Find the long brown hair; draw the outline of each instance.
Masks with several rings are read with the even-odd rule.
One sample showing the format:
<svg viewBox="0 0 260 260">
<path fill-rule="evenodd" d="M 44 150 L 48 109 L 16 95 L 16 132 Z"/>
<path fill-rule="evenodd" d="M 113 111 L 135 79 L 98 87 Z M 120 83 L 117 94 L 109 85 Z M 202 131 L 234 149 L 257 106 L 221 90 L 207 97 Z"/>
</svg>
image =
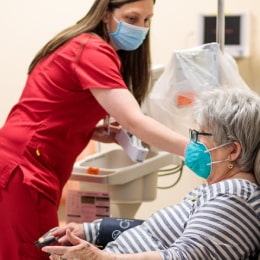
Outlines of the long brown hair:
<svg viewBox="0 0 260 260">
<path fill-rule="evenodd" d="M 93 32 L 97 34 L 109 43 L 109 36 L 107 32 L 106 26 L 102 19 L 103 19 L 107 11 L 112 11 L 117 8 L 119 8 L 125 4 L 141 0 L 96 0 L 86 15 L 74 25 L 62 31 L 47 43 L 37 54 L 34 58 L 29 67 L 28 73 L 30 74 L 39 61 L 53 52 L 58 48 L 71 39 L 83 33 Z M 126 51 L 120 50 L 118 52 L 122 65 L 122 75 L 125 82 L 137 100 L 140 105 L 147 93 L 150 80 L 151 57 L 150 56 L 150 35 L 148 34 L 144 42 L 137 50 L 131 51 Z M 153 0 L 155 4 L 156 0 Z"/>
</svg>

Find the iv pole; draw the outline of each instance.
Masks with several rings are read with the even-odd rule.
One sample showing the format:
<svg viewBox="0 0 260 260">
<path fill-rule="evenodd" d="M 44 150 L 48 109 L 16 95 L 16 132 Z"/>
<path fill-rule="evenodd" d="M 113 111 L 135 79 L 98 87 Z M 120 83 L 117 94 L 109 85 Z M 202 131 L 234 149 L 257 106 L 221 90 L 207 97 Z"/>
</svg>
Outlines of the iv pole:
<svg viewBox="0 0 260 260">
<path fill-rule="evenodd" d="M 218 7 L 217 24 L 217 32 L 216 39 L 220 46 L 220 48 L 222 52 L 224 51 L 225 41 L 225 22 L 224 5 L 224 0 L 218 0 Z"/>
<path fill-rule="evenodd" d="M 220 49 L 222 53 L 224 52 L 225 42 L 225 22 L 224 5 L 224 0 L 218 0 L 218 11 L 216 29 L 216 40 L 220 47 Z M 221 71 L 218 71 L 218 78 L 220 85 L 222 81 Z"/>
</svg>

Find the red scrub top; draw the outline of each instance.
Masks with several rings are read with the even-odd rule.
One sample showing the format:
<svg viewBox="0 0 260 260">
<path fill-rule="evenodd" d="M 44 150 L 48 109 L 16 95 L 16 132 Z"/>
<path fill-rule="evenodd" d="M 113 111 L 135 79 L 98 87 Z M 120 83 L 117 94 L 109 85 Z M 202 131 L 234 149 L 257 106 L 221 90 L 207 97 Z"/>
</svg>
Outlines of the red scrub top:
<svg viewBox="0 0 260 260">
<path fill-rule="evenodd" d="M 5 124 L 0 131 L 0 186 L 5 187 L 16 167 L 20 167 L 24 176 L 24 182 L 36 189 L 56 204 L 58 204 L 63 186 L 70 176 L 73 164 L 79 153 L 85 148 L 91 137 L 98 121 L 106 116 L 106 112 L 98 103 L 90 92 L 90 88 L 127 88 L 120 73 L 120 61 L 116 52 L 111 46 L 98 36 L 86 33 L 72 39 L 39 63 L 28 77 L 24 90 L 19 101 L 12 109 Z"/>
</svg>

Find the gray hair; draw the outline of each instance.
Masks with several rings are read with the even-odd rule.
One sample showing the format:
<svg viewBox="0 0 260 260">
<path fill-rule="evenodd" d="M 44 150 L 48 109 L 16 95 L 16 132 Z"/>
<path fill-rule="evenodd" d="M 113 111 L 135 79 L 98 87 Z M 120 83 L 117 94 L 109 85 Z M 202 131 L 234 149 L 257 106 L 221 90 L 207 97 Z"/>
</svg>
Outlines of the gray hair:
<svg viewBox="0 0 260 260">
<path fill-rule="evenodd" d="M 240 156 L 236 162 L 241 170 L 254 173 L 259 185 L 260 183 L 260 98 L 257 94 L 250 90 L 233 88 L 231 89 L 218 89 L 204 93 L 200 97 L 195 104 L 194 113 L 195 120 L 198 125 L 209 129 L 213 135 L 214 140 L 217 146 L 218 145 L 236 141 L 240 143 L 242 151 Z"/>
</svg>

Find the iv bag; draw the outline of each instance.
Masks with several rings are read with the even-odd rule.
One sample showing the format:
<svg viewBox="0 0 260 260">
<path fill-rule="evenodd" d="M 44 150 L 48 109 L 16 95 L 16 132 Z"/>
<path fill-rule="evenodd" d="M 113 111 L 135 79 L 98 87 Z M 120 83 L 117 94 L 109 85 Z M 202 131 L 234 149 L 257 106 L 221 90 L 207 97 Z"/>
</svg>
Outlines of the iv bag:
<svg viewBox="0 0 260 260">
<path fill-rule="evenodd" d="M 143 108 L 144 112 L 170 128 L 184 135 L 188 133 L 188 129 L 195 126 L 192 119 L 192 107 L 196 99 L 200 93 L 211 90 L 215 88 L 249 88 L 239 74 L 236 63 L 232 57 L 225 53 L 221 53 L 218 43 L 211 43 L 190 49 L 178 50 L 174 52 L 170 61 L 162 75 L 154 85 L 150 93 L 144 103 Z"/>
</svg>

